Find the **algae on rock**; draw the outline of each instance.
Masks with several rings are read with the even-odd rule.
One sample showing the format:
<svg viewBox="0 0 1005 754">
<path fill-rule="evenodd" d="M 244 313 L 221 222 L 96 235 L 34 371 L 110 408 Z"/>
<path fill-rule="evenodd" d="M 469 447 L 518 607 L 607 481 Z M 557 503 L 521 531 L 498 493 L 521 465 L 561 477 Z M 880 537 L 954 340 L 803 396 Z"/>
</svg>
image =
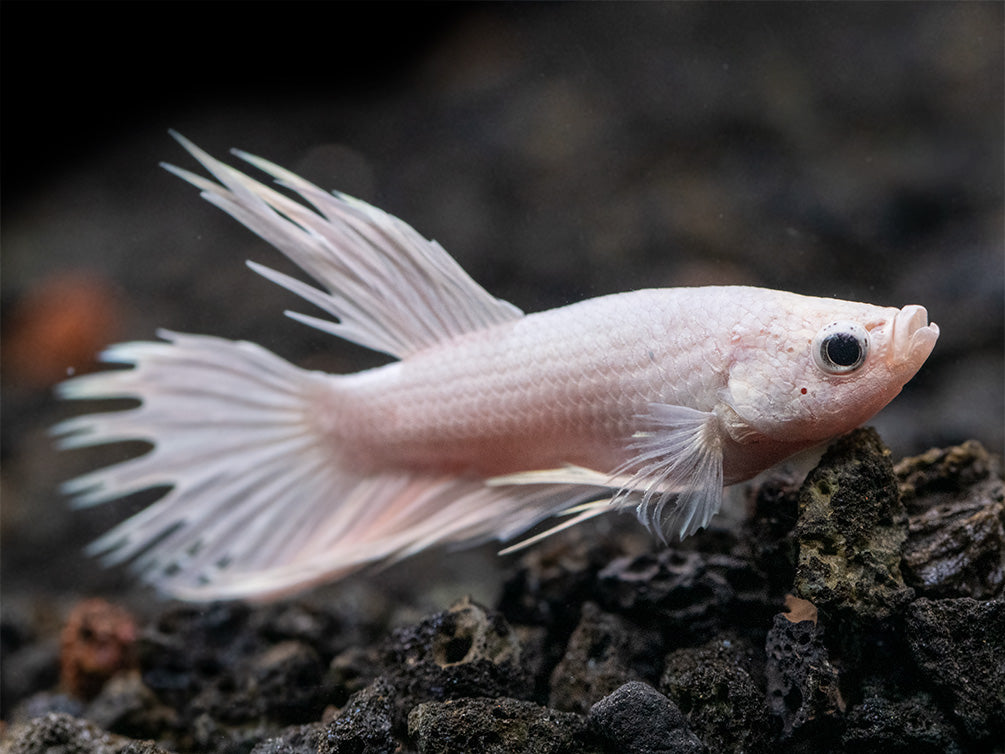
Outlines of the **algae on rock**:
<svg viewBox="0 0 1005 754">
<path fill-rule="evenodd" d="M 819 610 L 870 622 L 888 619 L 913 597 L 913 590 L 904 583 L 900 568 L 902 547 L 907 537 L 907 513 L 902 503 L 889 452 L 873 428 L 857 430 L 835 441 L 800 488 L 799 517 L 796 527 L 799 549 L 794 587 L 796 595 L 813 603 Z"/>
</svg>

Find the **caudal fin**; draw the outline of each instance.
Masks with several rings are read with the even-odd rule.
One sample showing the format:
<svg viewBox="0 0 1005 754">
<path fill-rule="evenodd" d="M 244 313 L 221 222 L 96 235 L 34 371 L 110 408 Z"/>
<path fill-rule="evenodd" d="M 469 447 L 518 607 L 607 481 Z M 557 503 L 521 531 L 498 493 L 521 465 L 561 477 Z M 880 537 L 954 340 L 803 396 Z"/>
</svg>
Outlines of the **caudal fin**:
<svg viewBox="0 0 1005 754">
<path fill-rule="evenodd" d="M 249 571 L 282 560 L 301 535 L 325 516 L 325 500 L 354 485 L 326 453 L 312 418 L 319 397 L 330 388 L 330 377 L 300 369 L 255 344 L 161 331 L 167 342 L 135 342 L 112 346 L 103 356 L 105 361 L 134 365 L 129 369 L 86 375 L 61 384 L 60 396 L 72 399 L 134 398 L 143 402 L 135 409 L 74 417 L 52 428 L 63 449 L 132 440 L 149 440 L 155 447 L 146 455 L 90 473 L 63 485 L 79 506 L 95 505 L 153 487 L 171 486 L 165 497 L 94 542 L 89 550 L 115 563 L 131 559 L 144 577 L 172 593 L 203 587 L 226 569 Z"/>
</svg>

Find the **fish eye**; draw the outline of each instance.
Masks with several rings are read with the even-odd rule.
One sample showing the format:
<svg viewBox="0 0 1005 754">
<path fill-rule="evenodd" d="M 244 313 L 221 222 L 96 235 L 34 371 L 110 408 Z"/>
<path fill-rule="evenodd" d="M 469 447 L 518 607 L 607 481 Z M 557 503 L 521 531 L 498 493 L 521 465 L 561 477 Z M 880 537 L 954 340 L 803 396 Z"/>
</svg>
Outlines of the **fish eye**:
<svg viewBox="0 0 1005 754">
<path fill-rule="evenodd" d="M 846 374 L 856 370 L 864 363 L 869 350 L 869 336 L 865 328 L 854 322 L 840 321 L 829 324 L 822 328 L 813 340 L 812 349 L 813 358 L 818 367 L 829 374 Z"/>
</svg>

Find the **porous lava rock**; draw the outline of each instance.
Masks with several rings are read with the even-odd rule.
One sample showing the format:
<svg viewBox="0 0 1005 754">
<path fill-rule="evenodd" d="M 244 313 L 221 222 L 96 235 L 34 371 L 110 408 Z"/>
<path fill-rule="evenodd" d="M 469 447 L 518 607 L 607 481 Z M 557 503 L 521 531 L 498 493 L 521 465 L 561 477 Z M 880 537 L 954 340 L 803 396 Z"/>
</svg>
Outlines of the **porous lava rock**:
<svg viewBox="0 0 1005 754">
<path fill-rule="evenodd" d="M 22 724 L 6 736 L 2 748 L 4 754 L 172 754 L 168 750 L 148 741 L 138 741 L 106 732 L 91 722 L 64 714 L 50 713 Z"/>
<path fill-rule="evenodd" d="M 895 470 L 909 515 L 908 539 L 903 550 L 904 580 L 921 595 L 932 598 L 962 596 L 984 599 L 1000 598 L 1005 592 L 1005 487 L 1000 459 L 990 455 L 977 441 L 969 441 L 957 446 L 933 450 L 897 463 Z"/>
<path fill-rule="evenodd" d="M 586 722 L 583 716 L 549 709 L 528 701 L 505 698 L 476 698 L 421 703 L 408 716 L 408 733 L 415 741 L 420 754 L 455 754 L 459 752 L 476 752 L 488 754 L 600 754 L 599 750 L 586 742 Z"/>
<path fill-rule="evenodd" d="M 947 701 L 950 713 L 974 741 L 1005 741 L 1005 602 L 998 600 L 982 601 L 964 597 L 954 599 L 932 600 L 923 597 L 909 606 L 906 617 L 907 641 L 922 678 L 930 688 Z"/>
<path fill-rule="evenodd" d="M 758 653 L 751 647 L 736 639 L 713 639 L 702 646 L 679 649 L 667 655 L 660 689 L 686 716 L 690 727 L 712 751 L 770 751 L 781 725 L 770 713 L 762 685 L 757 682 L 755 666 L 759 664 Z"/>
<path fill-rule="evenodd" d="M 647 635 L 622 617 L 600 610 L 596 603 L 584 603 L 580 622 L 570 638 L 563 657 L 551 674 L 549 705 L 557 709 L 585 714 L 593 704 L 625 683 L 639 677 L 633 666 L 638 659 L 660 655 L 662 647 L 659 637 L 651 634 L 648 650 L 638 648 L 639 639 Z"/>
<path fill-rule="evenodd" d="M 521 664 L 521 647 L 518 636 L 500 612 L 486 608 L 465 597 L 445 611 L 433 615 L 412 626 L 396 630 L 383 645 L 380 655 L 380 664 L 383 675 L 396 690 L 395 723 L 402 728 L 412 706 L 425 701 L 441 701 L 466 697 L 502 697 L 529 698 L 532 691 L 532 680 Z"/>
<path fill-rule="evenodd" d="M 766 687 L 768 703 L 773 713 L 783 720 L 783 735 L 790 736 L 799 729 L 806 738 L 825 739 L 835 731 L 846 707 L 840 691 L 838 672 L 829 659 L 829 653 L 816 620 L 793 621 L 787 614 L 778 614 L 775 618 L 766 640 Z"/>
<path fill-rule="evenodd" d="M 905 585 L 900 571 L 901 549 L 907 537 L 907 515 L 901 499 L 889 452 L 873 429 L 864 427 L 834 441 L 800 488 L 799 513 L 796 532 L 799 541 L 798 562 L 794 587 L 796 595 L 839 620 L 873 622 L 887 618 L 912 599 L 913 591 Z"/>
</svg>

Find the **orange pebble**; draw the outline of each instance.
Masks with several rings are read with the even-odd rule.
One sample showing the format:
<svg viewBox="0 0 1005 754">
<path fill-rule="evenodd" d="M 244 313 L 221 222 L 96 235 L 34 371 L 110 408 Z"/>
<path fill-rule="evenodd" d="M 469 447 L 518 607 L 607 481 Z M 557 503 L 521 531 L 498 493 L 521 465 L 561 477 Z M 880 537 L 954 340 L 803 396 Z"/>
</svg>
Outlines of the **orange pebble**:
<svg viewBox="0 0 1005 754">
<path fill-rule="evenodd" d="M 106 681 L 119 671 L 135 666 L 134 646 L 136 638 L 136 626 L 131 614 L 121 607 L 97 598 L 81 602 L 73 609 L 61 634 L 61 685 L 68 693 L 87 701 L 97 696 Z"/>
<path fill-rule="evenodd" d="M 69 370 L 80 371 L 88 369 L 93 363 L 98 352 L 115 337 L 115 327 L 118 315 L 110 286 L 88 273 L 69 273 L 41 280 L 15 303 L 7 319 L 3 358 L 7 375 L 14 382 L 40 388 L 48 387 L 66 378 Z"/>
</svg>

